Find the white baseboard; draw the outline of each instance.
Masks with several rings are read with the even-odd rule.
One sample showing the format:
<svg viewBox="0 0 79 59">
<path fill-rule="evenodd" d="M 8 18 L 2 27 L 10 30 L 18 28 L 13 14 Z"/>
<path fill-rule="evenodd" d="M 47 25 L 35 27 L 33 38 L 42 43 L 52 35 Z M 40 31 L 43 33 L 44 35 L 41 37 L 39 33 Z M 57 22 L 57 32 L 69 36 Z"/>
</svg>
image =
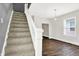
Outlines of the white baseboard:
<svg viewBox="0 0 79 59">
<path fill-rule="evenodd" d="M 55 40 L 59 40 L 60 41 L 69 43 L 75 45 L 79 46 L 79 42 L 75 42 L 62 39 L 53 37 L 49 37 L 51 40 L 53 38 Z"/>
<path fill-rule="evenodd" d="M 13 11 L 12 9 L 11 13 L 8 25 L 6 33 L 5 39 L 2 50 L 1 56 L 4 56 L 5 54 L 5 48 L 7 44 L 7 40 L 9 31 L 11 21 L 12 19 Z"/>
<path fill-rule="evenodd" d="M 44 36 L 49 38 L 49 36 L 43 35 Z"/>
</svg>

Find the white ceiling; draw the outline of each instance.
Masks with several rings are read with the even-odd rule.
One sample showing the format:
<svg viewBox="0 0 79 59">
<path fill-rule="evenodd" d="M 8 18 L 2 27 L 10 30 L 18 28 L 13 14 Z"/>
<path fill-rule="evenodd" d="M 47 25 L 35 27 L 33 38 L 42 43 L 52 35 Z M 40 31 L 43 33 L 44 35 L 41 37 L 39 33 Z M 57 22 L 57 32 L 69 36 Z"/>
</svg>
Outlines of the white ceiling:
<svg viewBox="0 0 79 59">
<path fill-rule="evenodd" d="M 49 18 L 53 18 L 55 15 L 54 9 L 56 9 L 56 16 L 60 16 L 67 13 L 74 11 L 79 9 L 79 4 L 77 3 L 32 3 L 30 9 L 29 10 L 31 14 L 32 15 L 39 16 L 37 17 Z"/>
</svg>

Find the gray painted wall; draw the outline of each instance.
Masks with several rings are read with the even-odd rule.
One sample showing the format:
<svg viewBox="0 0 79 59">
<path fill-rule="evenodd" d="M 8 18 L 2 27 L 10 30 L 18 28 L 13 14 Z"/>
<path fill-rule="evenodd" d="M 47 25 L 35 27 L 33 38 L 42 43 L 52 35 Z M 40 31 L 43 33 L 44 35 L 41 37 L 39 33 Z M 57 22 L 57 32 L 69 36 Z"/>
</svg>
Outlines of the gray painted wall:
<svg viewBox="0 0 79 59">
<path fill-rule="evenodd" d="M 2 50 L 4 42 L 5 36 L 7 30 L 9 19 L 11 14 L 12 8 L 12 4 L 8 3 L 0 3 L 0 20 L 1 22 L 1 18 L 3 18 L 3 23 L 0 22 L 0 55 L 1 55 Z"/>
<path fill-rule="evenodd" d="M 20 12 L 24 12 L 24 3 L 13 3 L 13 7 L 14 11 Z"/>
</svg>

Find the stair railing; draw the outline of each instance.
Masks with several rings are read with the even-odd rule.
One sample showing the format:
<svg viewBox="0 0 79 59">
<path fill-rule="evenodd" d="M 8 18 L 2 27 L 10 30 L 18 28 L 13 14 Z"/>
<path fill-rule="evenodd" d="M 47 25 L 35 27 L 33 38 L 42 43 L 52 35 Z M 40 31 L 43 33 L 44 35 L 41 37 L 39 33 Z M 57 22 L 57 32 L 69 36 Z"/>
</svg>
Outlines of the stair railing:
<svg viewBox="0 0 79 59">
<path fill-rule="evenodd" d="M 37 28 L 35 25 L 35 23 L 32 18 L 28 10 L 27 5 L 26 3 L 25 5 L 25 13 L 28 23 L 31 35 L 34 47 L 35 51 L 35 56 L 42 56 L 42 36 L 43 30 L 41 28 Z"/>
</svg>

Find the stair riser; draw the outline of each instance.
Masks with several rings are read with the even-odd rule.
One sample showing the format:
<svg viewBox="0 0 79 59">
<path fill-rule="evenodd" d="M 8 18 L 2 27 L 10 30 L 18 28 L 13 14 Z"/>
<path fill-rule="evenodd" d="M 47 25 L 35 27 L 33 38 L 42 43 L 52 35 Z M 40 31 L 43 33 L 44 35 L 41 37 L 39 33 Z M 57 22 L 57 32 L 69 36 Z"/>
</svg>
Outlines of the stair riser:
<svg viewBox="0 0 79 59">
<path fill-rule="evenodd" d="M 18 12 L 14 12 L 13 16 L 14 15 L 24 15 L 24 13 Z"/>
<path fill-rule="evenodd" d="M 9 26 L 28 26 L 28 24 L 12 24 Z"/>
<path fill-rule="evenodd" d="M 35 56 L 35 52 L 31 50 L 31 51 L 26 52 L 28 51 L 18 52 L 14 52 L 5 54 L 5 56 Z"/>
<path fill-rule="evenodd" d="M 28 35 L 24 35 L 26 36 L 10 36 L 7 38 L 21 38 L 28 37 L 32 37 Z"/>
<path fill-rule="evenodd" d="M 12 19 L 12 21 L 27 21 L 24 19 Z"/>
<path fill-rule="evenodd" d="M 17 21 L 13 20 L 15 21 L 11 21 L 11 24 L 27 24 L 27 21 Z"/>
<path fill-rule="evenodd" d="M 28 44 L 32 42 L 31 40 L 26 38 L 27 39 L 10 39 L 12 40 L 8 39 L 7 44 L 8 45 L 20 45 L 28 43 L 26 44 Z"/>
<path fill-rule="evenodd" d="M 17 32 L 15 33 L 20 32 L 28 32 L 30 30 L 11 30 L 8 32 Z"/>
<path fill-rule="evenodd" d="M 10 34 L 7 36 L 12 37 L 16 37 L 14 38 L 19 37 L 31 37 L 30 34 L 18 34 L 20 35 L 14 34 Z"/>
<path fill-rule="evenodd" d="M 13 16 L 20 16 L 25 17 L 25 15 L 23 14 L 13 14 Z"/>
<path fill-rule="evenodd" d="M 15 21 L 11 22 L 11 24 L 29 24 L 26 22 L 18 22 Z"/>
<path fill-rule="evenodd" d="M 22 52 L 22 53 L 27 51 L 27 53 L 28 55 L 28 52 L 33 51 L 33 48 L 30 44 L 28 48 L 28 46 L 17 46 L 19 47 L 16 46 L 12 47 L 14 46 L 10 47 L 7 47 L 6 49 L 6 53 L 4 54 L 11 54 L 15 53 L 16 54 Z M 16 48 L 16 49 L 15 50 L 15 48 Z"/>
<path fill-rule="evenodd" d="M 19 16 L 13 16 L 13 18 L 18 19 L 25 19 L 25 17 Z"/>
<path fill-rule="evenodd" d="M 17 32 L 15 31 L 20 32 L 24 32 L 25 30 L 25 32 L 29 31 L 28 27 L 27 29 L 23 28 L 13 28 L 15 29 L 11 28 L 10 31 L 11 33 L 11 31 L 14 32 L 14 31 Z"/>
<path fill-rule="evenodd" d="M 12 45 L 14 46 L 11 45 L 7 46 L 6 49 L 7 52 L 11 52 L 11 50 L 16 51 L 17 49 L 17 51 L 22 49 L 25 50 L 33 49 L 33 45 L 31 44 L 26 44 L 28 45 L 24 44 L 22 45 Z M 15 50 L 15 48 L 16 48 L 16 49 Z"/>
<path fill-rule="evenodd" d="M 13 26 L 10 27 L 12 28 L 28 28 L 28 26 L 17 26 L 13 25 Z"/>
<path fill-rule="evenodd" d="M 15 14 L 12 16 L 23 16 L 24 17 L 26 15 L 22 14 Z"/>
</svg>

